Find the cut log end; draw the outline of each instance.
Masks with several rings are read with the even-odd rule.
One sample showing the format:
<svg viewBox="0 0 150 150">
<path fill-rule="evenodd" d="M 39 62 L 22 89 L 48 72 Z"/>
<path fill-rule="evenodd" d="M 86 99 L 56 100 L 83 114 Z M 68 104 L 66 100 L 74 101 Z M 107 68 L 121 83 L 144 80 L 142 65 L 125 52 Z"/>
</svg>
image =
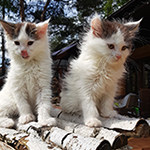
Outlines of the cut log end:
<svg viewBox="0 0 150 150">
<path fill-rule="evenodd" d="M 107 141 L 105 140 L 102 142 L 101 143 L 97 148 L 96 150 L 112 150 L 110 143 Z"/>
<path fill-rule="evenodd" d="M 126 136 L 122 134 L 120 134 L 120 135 L 116 137 L 115 141 L 113 143 L 112 148 L 115 149 L 122 147 L 128 144 L 128 141 Z"/>
</svg>

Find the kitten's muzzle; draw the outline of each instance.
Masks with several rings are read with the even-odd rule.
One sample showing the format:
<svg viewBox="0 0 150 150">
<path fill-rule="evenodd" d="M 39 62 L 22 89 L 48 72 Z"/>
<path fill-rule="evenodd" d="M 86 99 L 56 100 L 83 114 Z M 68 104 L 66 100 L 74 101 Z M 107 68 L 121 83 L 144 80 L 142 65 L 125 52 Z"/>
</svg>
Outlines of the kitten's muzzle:
<svg viewBox="0 0 150 150">
<path fill-rule="evenodd" d="M 117 59 L 118 61 L 121 57 L 122 56 L 118 54 L 115 55 Z"/>
<path fill-rule="evenodd" d="M 27 59 L 29 56 L 27 51 L 26 50 L 22 50 L 21 53 L 22 58 Z"/>
</svg>

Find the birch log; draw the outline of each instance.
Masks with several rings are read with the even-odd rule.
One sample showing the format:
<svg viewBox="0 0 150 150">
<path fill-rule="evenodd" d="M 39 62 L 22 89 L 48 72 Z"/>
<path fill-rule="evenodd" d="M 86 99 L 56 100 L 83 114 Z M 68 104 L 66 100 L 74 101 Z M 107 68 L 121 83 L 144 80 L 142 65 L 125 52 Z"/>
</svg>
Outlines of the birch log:
<svg viewBox="0 0 150 150">
<path fill-rule="evenodd" d="M 0 141 L 0 150 L 16 150 L 10 146 L 9 145 L 5 143 Z"/>
<path fill-rule="evenodd" d="M 56 144 L 60 145 L 61 144 L 64 149 L 65 147 L 69 150 L 69 149 L 76 150 L 99 150 L 104 149 L 104 147 L 108 149 L 106 150 L 111 150 L 111 147 L 108 141 L 101 139 L 102 140 L 98 140 L 94 138 L 88 137 L 84 137 L 80 135 L 72 133 L 66 132 L 66 131 L 56 127 L 54 127 L 53 129 L 52 127 L 51 133 L 49 135 L 48 139 L 53 142 L 58 140 L 58 143 Z"/>
<path fill-rule="evenodd" d="M 0 128 L 0 141 L 5 143 L 5 147 L 6 145 L 6 144 L 10 146 L 16 150 L 49 150 L 50 146 L 52 150 L 55 150 L 55 147 L 51 146 L 51 145 L 46 143 L 42 141 L 40 137 L 36 134 L 28 134 L 22 131 L 18 131 L 11 129 Z"/>
<path fill-rule="evenodd" d="M 114 118 L 106 118 L 100 117 L 101 122 L 102 120 L 103 127 L 114 130 L 115 131 L 122 133 L 127 136 L 130 137 L 145 137 L 149 135 L 149 125 L 146 120 L 137 118 L 131 118 L 124 116 L 119 115 Z M 62 120 L 64 120 L 77 123 L 83 124 L 83 117 L 82 115 L 72 114 L 67 114 L 58 109 L 54 108 L 52 109 L 51 110 L 51 115 L 54 117 L 56 117 Z"/>
<path fill-rule="evenodd" d="M 57 127 L 46 127 L 36 128 L 34 123 L 34 126 L 33 127 L 30 123 L 30 125 L 23 125 L 18 128 L 21 130 L 26 130 L 28 133 L 33 134 L 34 132 L 38 132 L 36 133 L 41 136 L 41 137 L 46 143 L 50 143 L 52 142 L 61 147 L 64 149 L 70 150 L 107 150 L 111 150 L 111 146 L 109 142 L 106 140 L 102 139 L 98 139 L 90 137 L 81 136 L 81 135 L 69 132 L 66 131 Z"/>
<path fill-rule="evenodd" d="M 110 144 L 113 149 L 121 148 L 122 147 L 126 145 L 127 145 L 127 140 L 126 136 L 115 131 L 106 129 L 102 127 L 100 128 L 90 128 L 84 125 L 80 124 L 76 124 L 71 122 L 58 119 L 57 120 L 57 127 L 61 128 L 61 129 L 66 131 L 64 131 L 66 134 L 66 132 L 71 134 L 74 133 L 78 135 L 82 136 L 85 138 L 90 138 L 88 137 L 95 138 L 100 141 L 109 141 Z M 49 135 L 51 131 L 51 127 L 46 127 L 36 128 L 34 127 L 38 127 L 38 124 L 33 122 L 34 123 L 32 123 L 25 125 L 19 126 L 19 130 L 23 130 L 31 133 L 36 131 L 36 132 L 40 133 L 40 135 L 44 141 L 46 136 L 47 137 L 48 133 Z M 55 132 L 59 135 L 60 139 L 60 141 L 62 140 L 62 138 L 59 134 L 64 132 L 63 131 L 59 133 Z M 59 143 L 54 142 L 57 140 L 51 140 L 52 141 L 57 144 L 60 145 L 61 142 L 59 142 Z M 51 138 L 53 139 L 53 135 L 52 133 Z"/>
<path fill-rule="evenodd" d="M 68 132 L 75 133 L 79 135 L 81 135 L 87 137 L 91 137 L 101 140 L 101 139 L 109 141 L 109 142 L 111 145 L 113 149 L 119 148 L 123 146 L 127 145 L 127 140 L 126 136 L 123 135 L 118 132 L 111 130 L 105 129 L 104 127 L 98 128 L 91 128 L 86 126 L 82 124 L 76 124 L 71 122 L 58 119 L 57 120 L 57 127 L 58 127 L 67 131 Z"/>
</svg>

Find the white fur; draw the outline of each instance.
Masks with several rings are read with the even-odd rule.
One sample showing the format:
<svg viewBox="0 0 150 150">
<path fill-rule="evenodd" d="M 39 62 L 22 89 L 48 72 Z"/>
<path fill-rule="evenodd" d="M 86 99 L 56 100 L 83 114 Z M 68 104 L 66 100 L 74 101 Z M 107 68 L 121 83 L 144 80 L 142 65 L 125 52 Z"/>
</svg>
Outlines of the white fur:
<svg viewBox="0 0 150 150">
<path fill-rule="evenodd" d="M 124 64 L 128 55 L 130 54 L 129 50 L 121 51 L 122 46 L 127 45 L 124 41 L 123 35 L 120 30 L 115 34 L 114 34 L 108 39 L 104 40 L 100 38 L 95 37 L 92 33 L 93 33 L 92 28 L 84 38 L 81 47 L 81 53 L 78 59 L 72 61 L 70 65 L 71 70 L 64 80 L 64 84 L 66 89 L 62 90 L 61 95 L 61 108 L 64 112 L 71 113 L 75 113 L 82 112 L 84 117 L 84 121 L 85 125 L 92 127 L 93 126 L 101 126 L 101 122 L 99 119 L 99 115 L 106 117 L 113 117 L 117 114 L 115 110 L 113 110 L 113 106 L 114 98 L 117 88 L 118 79 L 120 79 L 125 71 Z M 108 44 L 114 44 L 116 50 L 110 50 L 107 45 Z M 121 57 L 118 61 L 116 57 L 117 54 L 121 55 Z"/>
<path fill-rule="evenodd" d="M 14 121 L 10 117 L 14 115 L 19 115 L 19 123 L 24 124 L 35 120 L 37 114 L 37 119 L 40 125 L 55 125 L 55 119 L 50 116 L 51 102 L 50 103 L 51 97 L 50 83 L 51 81 L 51 66 L 52 62 L 50 56 L 50 52 L 47 33 L 39 40 L 35 40 L 33 45 L 29 46 L 26 46 L 27 41 L 34 40 L 34 39 L 29 38 L 25 31 L 26 23 L 22 27 L 19 35 L 16 39 L 12 40 L 6 35 L 6 47 L 11 59 L 11 63 L 6 82 L 0 94 L 0 127 L 11 127 L 14 125 Z M 21 50 L 25 49 L 28 51 L 29 58 L 25 60 L 21 56 Z M 20 46 L 15 45 L 13 41 L 20 41 Z M 43 24 L 37 24 L 38 27 Z"/>
<path fill-rule="evenodd" d="M 125 23 L 124 25 L 128 26 L 133 25 L 139 25 L 140 23 L 143 19 L 142 17 L 140 20 L 133 22 L 133 21 Z"/>
</svg>

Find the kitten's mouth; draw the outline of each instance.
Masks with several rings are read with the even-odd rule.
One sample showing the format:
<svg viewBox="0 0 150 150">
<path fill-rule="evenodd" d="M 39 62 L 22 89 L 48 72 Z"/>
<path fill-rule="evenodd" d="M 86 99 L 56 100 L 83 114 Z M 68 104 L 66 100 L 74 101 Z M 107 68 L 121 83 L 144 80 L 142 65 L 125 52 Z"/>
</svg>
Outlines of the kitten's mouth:
<svg viewBox="0 0 150 150">
<path fill-rule="evenodd" d="M 24 51 L 21 51 L 21 54 L 22 58 L 27 59 L 29 56 L 26 50 L 22 50 Z"/>
<path fill-rule="evenodd" d="M 26 59 L 30 56 L 22 56 L 22 58 Z"/>
</svg>

